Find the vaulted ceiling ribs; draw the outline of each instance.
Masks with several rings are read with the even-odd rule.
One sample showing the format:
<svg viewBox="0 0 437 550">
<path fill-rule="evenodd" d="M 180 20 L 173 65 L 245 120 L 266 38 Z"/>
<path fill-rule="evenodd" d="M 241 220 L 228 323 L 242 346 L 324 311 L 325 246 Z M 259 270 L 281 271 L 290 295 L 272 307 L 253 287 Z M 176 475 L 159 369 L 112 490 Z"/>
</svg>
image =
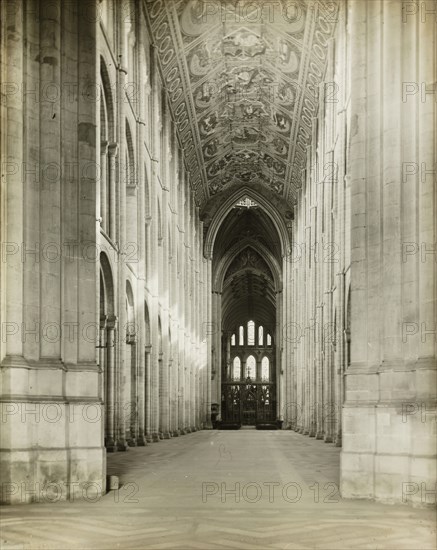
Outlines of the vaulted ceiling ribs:
<svg viewBox="0 0 437 550">
<path fill-rule="evenodd" d="M 321 82 L 324 74 L 329 41 L 335 24 L 335 15 L 332 11 L 333 2 L 280 1 L 276 2 L 181 0 L 153 0 L 147 3 L 148 18 L 174 120 L 178 129 L 197 202 L 201 209 L 210 198 L 230 189 L 248 185 L 261 186 L 293 205 L 301 180 L 301 171 L 305 165 L 306 149 L 311 139 L 312 118 L 316 116 Z"/>
</svg>

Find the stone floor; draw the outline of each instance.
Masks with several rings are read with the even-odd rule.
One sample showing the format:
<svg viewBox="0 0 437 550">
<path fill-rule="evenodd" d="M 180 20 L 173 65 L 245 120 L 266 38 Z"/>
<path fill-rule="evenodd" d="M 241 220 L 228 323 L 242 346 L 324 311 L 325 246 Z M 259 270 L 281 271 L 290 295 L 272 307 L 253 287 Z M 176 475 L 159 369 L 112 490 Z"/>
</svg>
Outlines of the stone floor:
<svg viewBox="0 0 437 550">
<path fill-rule="evenodd" d="M 289 431 L 203 431 L 108 456 L 108 473 L 120 476 L 121 487 L 94 502 L 20 505 L 1 507 L 1 549 L 137 549 L 144 548 L 167 549 L 264 548 L 295 550 L 324 549 L 424 550 L 436 548 L 435 511 L 357 501 L 342 500 L 337 493 L 339 474 L 339 448 Z"/>
</svg>

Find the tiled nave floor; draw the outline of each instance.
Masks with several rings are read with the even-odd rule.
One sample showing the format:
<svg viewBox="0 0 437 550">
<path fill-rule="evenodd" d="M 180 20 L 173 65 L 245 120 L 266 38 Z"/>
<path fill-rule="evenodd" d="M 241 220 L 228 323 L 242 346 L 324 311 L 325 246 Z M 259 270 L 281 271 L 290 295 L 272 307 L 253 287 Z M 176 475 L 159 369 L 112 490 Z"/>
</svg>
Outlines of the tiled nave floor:
<svg viewBox="0 0 437 550">
<path fill-rule="evenodd" d="M 240 430 L 236 431 L 203 431 L 108 456 L 108 473 L 119 474 L 122 485 L 118 492 L 110 492 L 95 503 L 85 502 L 25 505 L 2 507 L 1 549 L 111 549 L 124 548 L 189 549 L 246 549 L 265 548 L 294 550 L 313 549 L 329 549 L 420 550 L 436 548 L 435 510 L 423 510 L 358 501 L 343 501 L 335 492 L 338 485 L 339 448 L 287 431 Z"/>
</svg>

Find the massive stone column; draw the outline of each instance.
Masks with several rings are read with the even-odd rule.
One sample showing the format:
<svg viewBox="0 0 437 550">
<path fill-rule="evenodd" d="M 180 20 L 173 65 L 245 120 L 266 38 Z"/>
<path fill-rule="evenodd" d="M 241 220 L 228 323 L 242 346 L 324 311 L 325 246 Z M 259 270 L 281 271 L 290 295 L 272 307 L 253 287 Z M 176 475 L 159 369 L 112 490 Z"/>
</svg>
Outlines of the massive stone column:
<svg viewBox="0 0 437 550">
<path fill-rule="evenodd" d="M 102 140 L 100 143 L 100 158 L 98 186 L 97 202 L 100 207 L 98 213 L 97 218 L 100 218 L 100 225 L 103 231 L 107 231 L 108 212 L 107 211 L 108 177 L 107 171 L 108 167 L 108 141 Z"/>
<path fill-rule="evenodd" d="M 108 222 L 106 223 L 104 228 L 109 231 L 109 237 L 114 243 L 117 242 L 116 217 L 116 202 L 117 198 L 116 193 L 116 177 L 117 179 L 116 170 L 116 162 L 118 150 L 118 144 L 113 142 L 108 145 L 109 171 L 109 183 L 108 187 L 109 195 L 109 205 Z"/>
<path fill-rule="evenodd" d="M 341 489 L 343 496 L 422 504 L 430 501 L 425 491 L 435 490 L 435 398 L 436 352 L 435 223 L 432 219 L 436 211 L 435 180 L 435 130 L 436 119 L 435 84 L 436 40 L 435 14 L 408 13 L 402 1 L 351 2 L 350 14 L 351 58 L 351 139 L 350 152 L 352 243 L 351 290 L 352 323 L 351 332 L 351 364 L 346 373 L 346 399 L 343 417 L 343 448 L 341 458 Z"/>
<path fill-rule="evenodd" d="M 152 389 L 151 362 L 151 345 L 146 345 L 144 349 L 145 361 L 145 381 L 144 379 L 145 387 L 145 436 L 147 443 L 152 442 Z"/>
<path fill-rule="evenodd" d="M 11 489 L 1 492 L 4 502 L 25 502 L 41 500 L 51 496 L 40 492 L 52 483 L 61 499 L 83 497 L 84 483 L 93 482 L 100 493 L 105 491 L 101 374 L 96 362 L 96 349 L 99 339 L 95 296 L 96 290 L 97 263 L 90 247 L 96 240 L 97 191 L 96 104 L 87 94 L 95 85 L 96 65 L 96 13 L 93 4 L 81 5 L 19 0 L 2 4 L 2 89 L 6 79 L 8 83 L 2 106 L 2 154 L 8 163 L 2 194 L 2 206 L 7 224 L 2 226 L 2 241 L 8 243 L 2 290 L 2 323 L 8 330 L 6 342 L 2 339 L 1 360 L 2 382 L 1 479 Z M 65 83 L 77 83 L 76 93 Z"/>
<path fill-rule="evenodd" d="M 127 199 L 126 194 L 126 169 L 127 147 L 126 139 L 125 86 L 127 79 L 127 53 L 125 49 L 122 9 L 116 9 L 116 18 L 118 30 L 118 42 L 119 62 L 117 66 L 116 87 L 117 120 L 116 131 L 116 138 L 119 144 L 115 172 L 115 184 L 112 180 L 111 186 L 115 186 L 115 192 L 111 196 L 110 210 L 114 221 L 111 237 L 115 242 L 119 253 L 116 269 L 117 301 L 119 321 L 119 336 L 116 362 L 117 366 L 115 381 L 116 403 L 116 433 L 118 450 L 125 451 L 128 447 L 126 436 L 125 424 L 126 418 L 130 418 L 132 411 L 130 403 L 126 403 L 124 388 L 124 380 L 130 376 L 129 368 L 131 361 L 126 361 L 126 333 L 127 325 L 126 302 L 126 255 L 127 243 L 126 222 L 127 218 L 126 205 Z"/>
<path fill-rule="evenodd" d="M 107 318 L 106 325 L 106 337 L 104 341 L 106 348 L 105 373 L 104 371 L 106 389 L 105 398 L 106 434 L 106 438 L 105 445 L 108 452 L 112 452 L 117 450 L 115 413 L 116 415 L 116 396 L 115 387 L 116 373 L 117 325 L 117 320 L 115 316 Z"/>
<path fill-rule="evenodd" d="M 212 260 L 207 257 L 206 266 L 206 279 L 207 283 L 206 288 L 206 314 L 205 325 L 207 328 L 205 333 L 206 343 L 206 423 L 206 428 L 212 428 L 211 419 L 212 387 L 211 374 L 211 360 L 212 338 L 212 333 L 214 329 L 212 313 Z"/>
</svg>

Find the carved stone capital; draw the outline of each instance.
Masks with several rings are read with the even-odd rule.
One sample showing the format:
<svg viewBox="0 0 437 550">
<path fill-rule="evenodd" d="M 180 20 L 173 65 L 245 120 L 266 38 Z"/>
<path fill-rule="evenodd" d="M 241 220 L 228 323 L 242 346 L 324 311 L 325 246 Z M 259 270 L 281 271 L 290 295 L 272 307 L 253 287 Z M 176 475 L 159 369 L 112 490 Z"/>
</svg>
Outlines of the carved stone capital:
<svg viewBox="0 0 437 550">
<path fill-rule="evenodd" d="M 107 317 L 106 326 L 107 329 L 111 330 L 115 330 L 117 327 L 118 318 L 114 315 L 111 315 Z"/>
<path fill-rule="evenodd" d="M 118 151 L 118 144 L 115 142 L 108 144 L 108 153 L 110 157 L 114 157 L 117 155 Z"/>
<path fill-rule="evenodd" d="M 104 140 L 100 141 L 100 155 L 102 156 L 106 156 L 108 152 L 108 141 Z"/>
</svg>

